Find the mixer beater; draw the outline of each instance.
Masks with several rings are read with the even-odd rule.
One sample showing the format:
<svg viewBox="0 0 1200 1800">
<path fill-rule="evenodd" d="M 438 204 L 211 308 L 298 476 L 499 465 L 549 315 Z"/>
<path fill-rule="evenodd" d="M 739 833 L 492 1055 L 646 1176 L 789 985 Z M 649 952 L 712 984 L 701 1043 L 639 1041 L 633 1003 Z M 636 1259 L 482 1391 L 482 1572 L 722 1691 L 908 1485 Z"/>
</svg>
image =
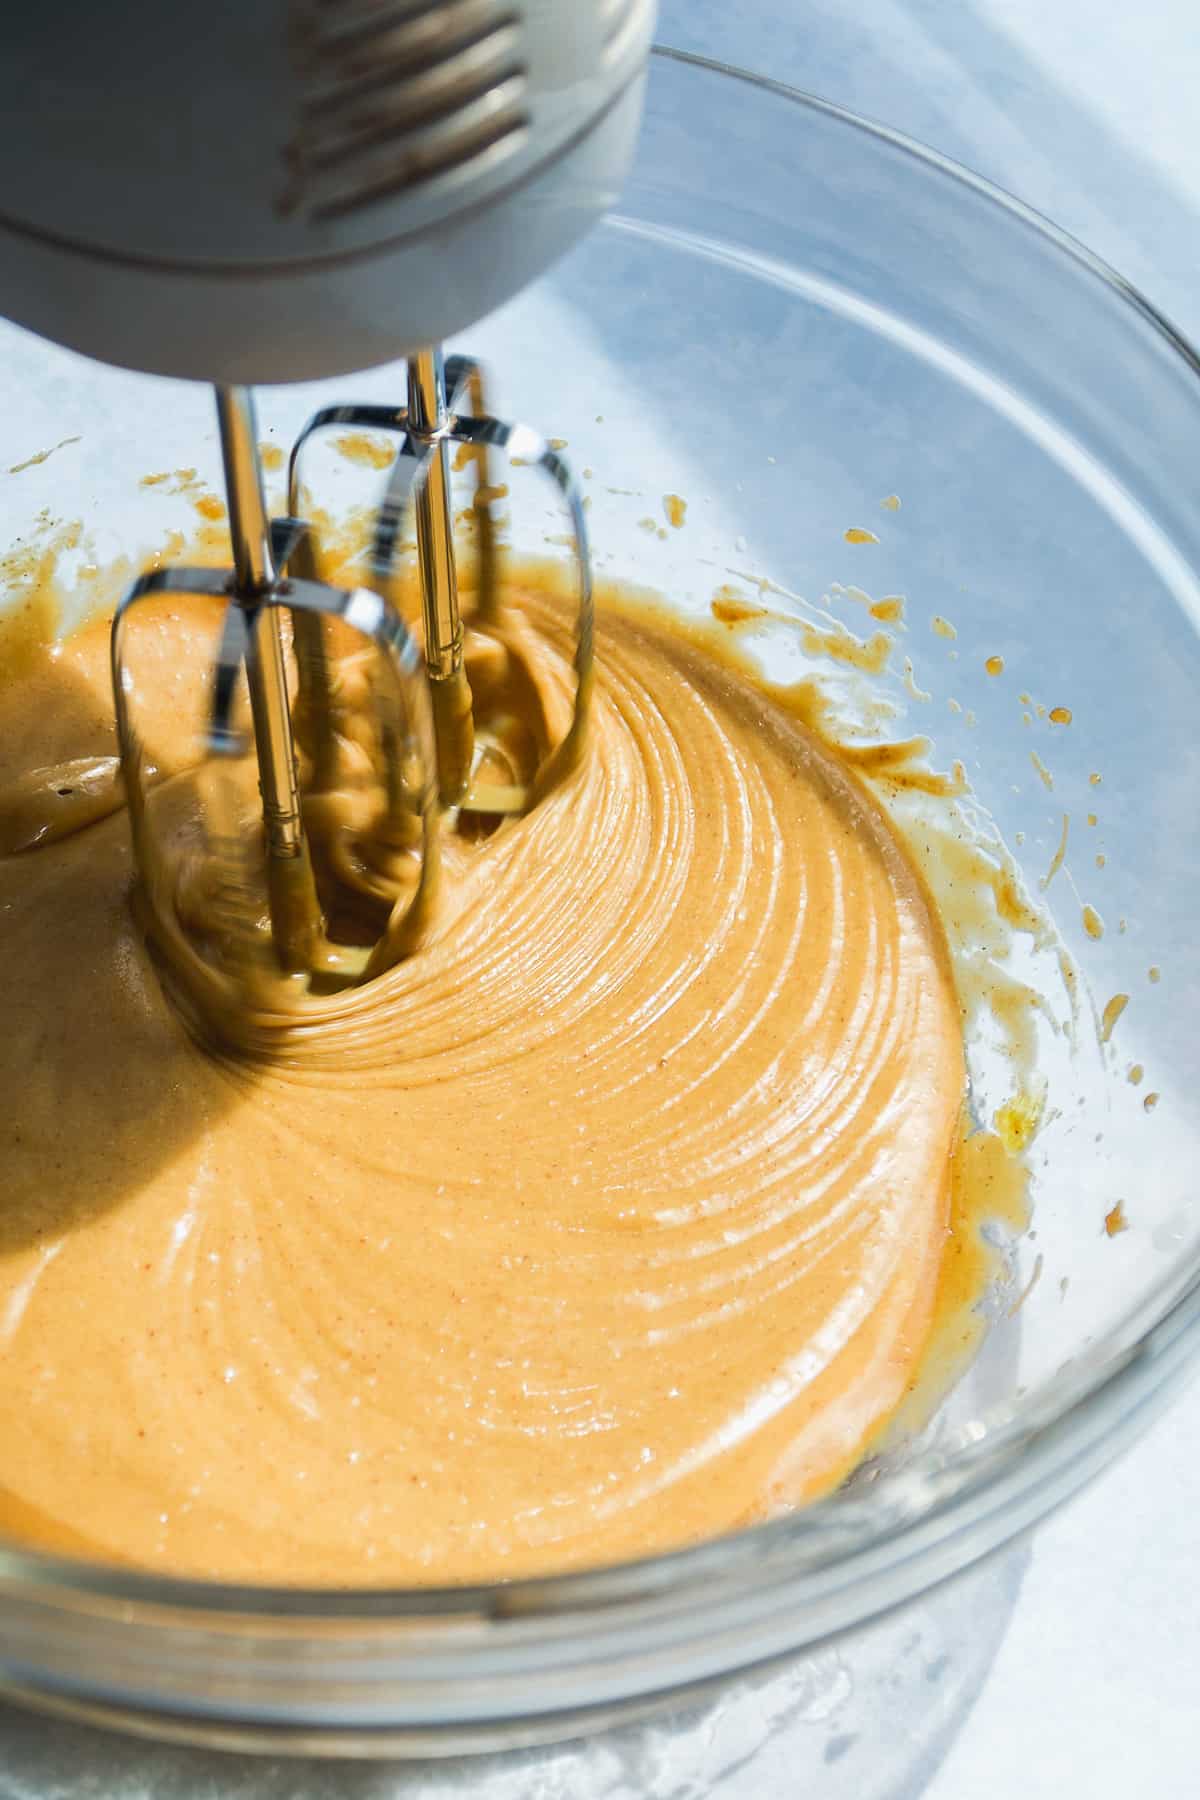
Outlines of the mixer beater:
<svg viewBox="0 0 1200 1800">
<path fill-rule="evenodd" d="M 374 978 L 412 950 L 427 924 L 437 890 L 440 834 L 448 826 L 486 826 L 530 809 L 575 764 L 584 740 L 592 682 L 593 600 L 585 511 L 578 487 L 561 455 L 528 426 L 502 423 L 486 411 L 483 373 L 474 360 L 430 350 L 409 358 L 407 404 L 326 406 L 307 422 L 288 460 L 288 516 L 267 520 L 253 399 L 245 387 L 217 386 L 216 401 L 233 553 L 232 568 L 168 567 L 147 572 L 125 593 L 112 624 L 112 672 L 121 768 L 129 806 L 140 903 L 150 932 L 200 1005 L 226 1014 L 229 982 L 262 1001 L 282 974 L 312 992 L 331 992 Z M 502 558 L 494 512 L 496 451 L 552 480 L 568 515 L 578 584 L 573 697 L 568 724 L 552 740 L 536 703 L 514 713 L 513 694 L 534 694 L 531 670 L 514 684 L 469 678 L 451 495 L 451 444 L 474 469 L 474 632 L 495 633 L 503 626 Z M 137 726 L 137 684 L 129 659 L 131 618 L 163 595 L 223 607 L 202 756 L 187 773 L 205 799 L 203 830 L 184 855 L 169 855 L 153 818 L 155 777 Z M 340 588 L 321 579 L 318 534 L 302 517 L 301 455 L 312 436 L 334 427 L 394 433 L 399 445 L 371 544 L 373 587 Z M 224 770 L 253 747 L 262 831 L 247 832 L 245 810 Z M 414 546 L 423 651 L 392 598 Z M 356 807 L 325 804 L 347 787 L 347 761 L 355 762 Z"/>
</svg>

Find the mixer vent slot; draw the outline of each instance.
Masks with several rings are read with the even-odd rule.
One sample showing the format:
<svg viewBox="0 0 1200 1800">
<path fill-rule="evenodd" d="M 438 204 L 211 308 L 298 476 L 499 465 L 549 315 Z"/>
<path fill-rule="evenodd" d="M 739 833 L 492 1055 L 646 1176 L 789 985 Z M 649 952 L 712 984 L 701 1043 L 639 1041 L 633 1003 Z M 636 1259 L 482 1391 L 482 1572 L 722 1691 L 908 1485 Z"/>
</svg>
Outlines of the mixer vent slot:
<svg viewBox="0 0 1200 1800">
<path fill-rule="evenodd" d="M 329 220 L 507 160 L 525 142 L 530 122 L 525 106 L 529 75 L 521 54 L 521 16 L 500 0 L 313 0 L 295 10 L 293 39 L 304 88 L 297 127 L 284 153 L 289 177 L 279 204 L 282 213 L 302 211 L 314 222 Z"/>
</svg>

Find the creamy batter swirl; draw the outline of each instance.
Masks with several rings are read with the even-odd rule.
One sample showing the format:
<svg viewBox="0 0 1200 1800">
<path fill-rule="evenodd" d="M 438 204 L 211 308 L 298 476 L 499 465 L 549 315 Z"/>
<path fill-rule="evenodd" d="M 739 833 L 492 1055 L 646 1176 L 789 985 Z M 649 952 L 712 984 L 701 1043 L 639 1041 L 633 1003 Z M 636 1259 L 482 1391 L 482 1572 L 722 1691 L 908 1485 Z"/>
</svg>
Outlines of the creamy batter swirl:
<svg viewBox="0 0 1200 1800">
<path fill-rule="evenodd" d="M 263 1023 L 263 1060 L 212 1053 L 186 1032 L 128 911 L 129 846 L 119 814 L 0 859 L 0 1089 L 6 1096 L 0 1213 L 0 1528 L 26 1539 L 191 1574 L 340 1583 L 489 1579 L 644 1554 L 744 1524 L 829 1489 L 854 1463 L 914 1380 L 932 1320 L 964 1081 L 959 1011 L 943 937 L 908 857 L 867 791 L 773 694 L 647 609 L 610 605 L 599 636 L 593 738 L 583 766 L 536 808 L 463 856 L 432 941 L 372 986 Z M 0 695 L 0 814 L 29 819 L 29 766 L 108 752 L 103 634 L 88 630 Z M 554 640 L 553 611 L 533 589 L 515 603 Z"/>
</svg>

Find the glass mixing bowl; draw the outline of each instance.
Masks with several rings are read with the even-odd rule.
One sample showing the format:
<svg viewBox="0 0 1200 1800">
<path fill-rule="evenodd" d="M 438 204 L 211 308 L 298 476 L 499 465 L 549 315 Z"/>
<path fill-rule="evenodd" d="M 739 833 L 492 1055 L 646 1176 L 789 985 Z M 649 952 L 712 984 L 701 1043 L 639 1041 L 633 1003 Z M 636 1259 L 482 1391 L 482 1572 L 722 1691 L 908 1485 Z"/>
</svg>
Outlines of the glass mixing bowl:
<svg viewBox="0 0 1200 1800">
<path fill-rule="evenodd" d="M 1180 1380 L 1200 1337 L 1200 1221 L 1191 1196 L 1200 1096 L 1194 891 L 1200 868 L 1191 735 L 1200 683 L 1200 383 L 1196 356 L 1149 306 L 1079 248 L 982 182 L 887 132 L 777 86 L 670 52 L 656 54 L 638 163 L 618 211 L 558 270 L 467 339 L 498 373 L 497 409 L 562 434 L 594 497 L 591 519 L 602 572 L 652 585 L 695 612 L 738 570 L 838 606 L 848 586 L 906 595 L 914 681 L 893 694 L 944 762 L 960 757 L 1035 893 L 1069 815 L 1069 863 L 1045 895 L 1094 995 L 1132 996 L 1112 1042 L 1072 1056 L 1049 1033 L 1052 1108 L 1034 1145 L 1035 1222 L 1019 1252 L 1022 1301 L 994 1321 L 984 1352 L 927 1429 L 832 1497 L 793 1516 L 651 1561 L 479 1588 L 319 1592 L 220 1587 L 0 1550 L 0 1673 L 9 1690 L 150 1731 L 218 1742 L 365 1753 L 446 1751 L 559 1737 L 835 1637 L 959 1572 L 1046 1513 L 1130 1441 Z M 60 565 L 140 552 L 194 519 L 185 497 L 138 485 L 145 472 L 193 466 L 215 486 L 219 462 L 206 392 L 93 367 L 9 328 L 0 339 L 4 386 L 0 543 L 60 540 Z M 326 388 L 265 392 L 262 425 L 285 444 Z M 400 383 L 385 370 L 335 388 L 340 397 L 394 398 Z M 1072 711 L 1069 726 L 1021 712 L 1020 690 Z M 658 535 L 666 493 L 688 499 L 686 526 Z M 1108 922 L 1099 942 L 1084 927 L 1085 901 Z M 1121 1200 L 1129 1229 L 1110 1237 L 1104 1219 Z M 362 471 L 329 469 L 348 500 Z M 86 535 L 74 551 L 59 522 L 78 519 Z M 847 527 L 868 528 L 879 542 L 847 543 Z"/>
</svg>

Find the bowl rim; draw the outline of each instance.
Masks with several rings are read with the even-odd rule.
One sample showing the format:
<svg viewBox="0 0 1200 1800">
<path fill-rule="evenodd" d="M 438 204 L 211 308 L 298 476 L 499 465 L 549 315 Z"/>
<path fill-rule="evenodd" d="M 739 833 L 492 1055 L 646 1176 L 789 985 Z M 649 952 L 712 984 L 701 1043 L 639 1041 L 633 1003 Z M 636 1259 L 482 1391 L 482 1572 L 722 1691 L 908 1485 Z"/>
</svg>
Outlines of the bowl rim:
<svg viewBox="0 0 1200 1800">
<path fill-rule="evenodd" d="M 617 1624 L 626 1631 L 639 1607 L 652 1608 L 669 1596 L 683 1600 L 693 1625 L 732 1592 L 775 1591 L 793 1609 L 807 1578 L 835 1570 L 860 1597 L 847 1622 L 859 1623 L 888 1611 L 931 1583 L 926 1563 L 931 1546 L 967 1548 L 931 1575 L 934 1583 L 997 1547 L 1053 1508 L 1113 1457 L 1156 1411 L 1152 1404 L 1182 1383 L 1187 1364 L 1200 1352 L 1200 1251 L 1132 1305 L 1101 1342 L 1018 1409 L 1002 1408 L 994 1426 L 978 1420 L 868 1486 L 840 1490 L 793 1513 L 674 1550 L 570 1572 L 469 1585 L 341 1588 L 263 1585 L 174 1576 L 0 1544 L 0 1596 L 34 1593 L 60 1601 L 64 1612 L 113 1601 L 128 1616 L 161 1617 L 165 1608 L 203 1616 L 211 1630 L 224 1616 L 263 1621 L 425 1626 L 470 1617 L 510 1630 L 556 1620 L 560 1628 L 586 1614 L 600 1644 Z M 731 80 L 840 123 L 956 183 L 1031 230 L 1124 302 L 1167 343 L 1189 377 L 1200 378 L 1200 354 L 1156 307 L 1105 262 L 1031 207 L 962 165 L 896 130 L 787 84 L 696 53 L 656 43 L 651 59 Z M 1000 1496 L 1005 1517 L 980 1518 L 984 1496 Z M 889 1568 L 908 1574 L 879 1582 L 883 1551 Z M 721 1665 L 731 1672 L 757 1659 L 750 1656 Z M 796 1644 L 814 1640 L 796 1620 Z"/>
</svg>

